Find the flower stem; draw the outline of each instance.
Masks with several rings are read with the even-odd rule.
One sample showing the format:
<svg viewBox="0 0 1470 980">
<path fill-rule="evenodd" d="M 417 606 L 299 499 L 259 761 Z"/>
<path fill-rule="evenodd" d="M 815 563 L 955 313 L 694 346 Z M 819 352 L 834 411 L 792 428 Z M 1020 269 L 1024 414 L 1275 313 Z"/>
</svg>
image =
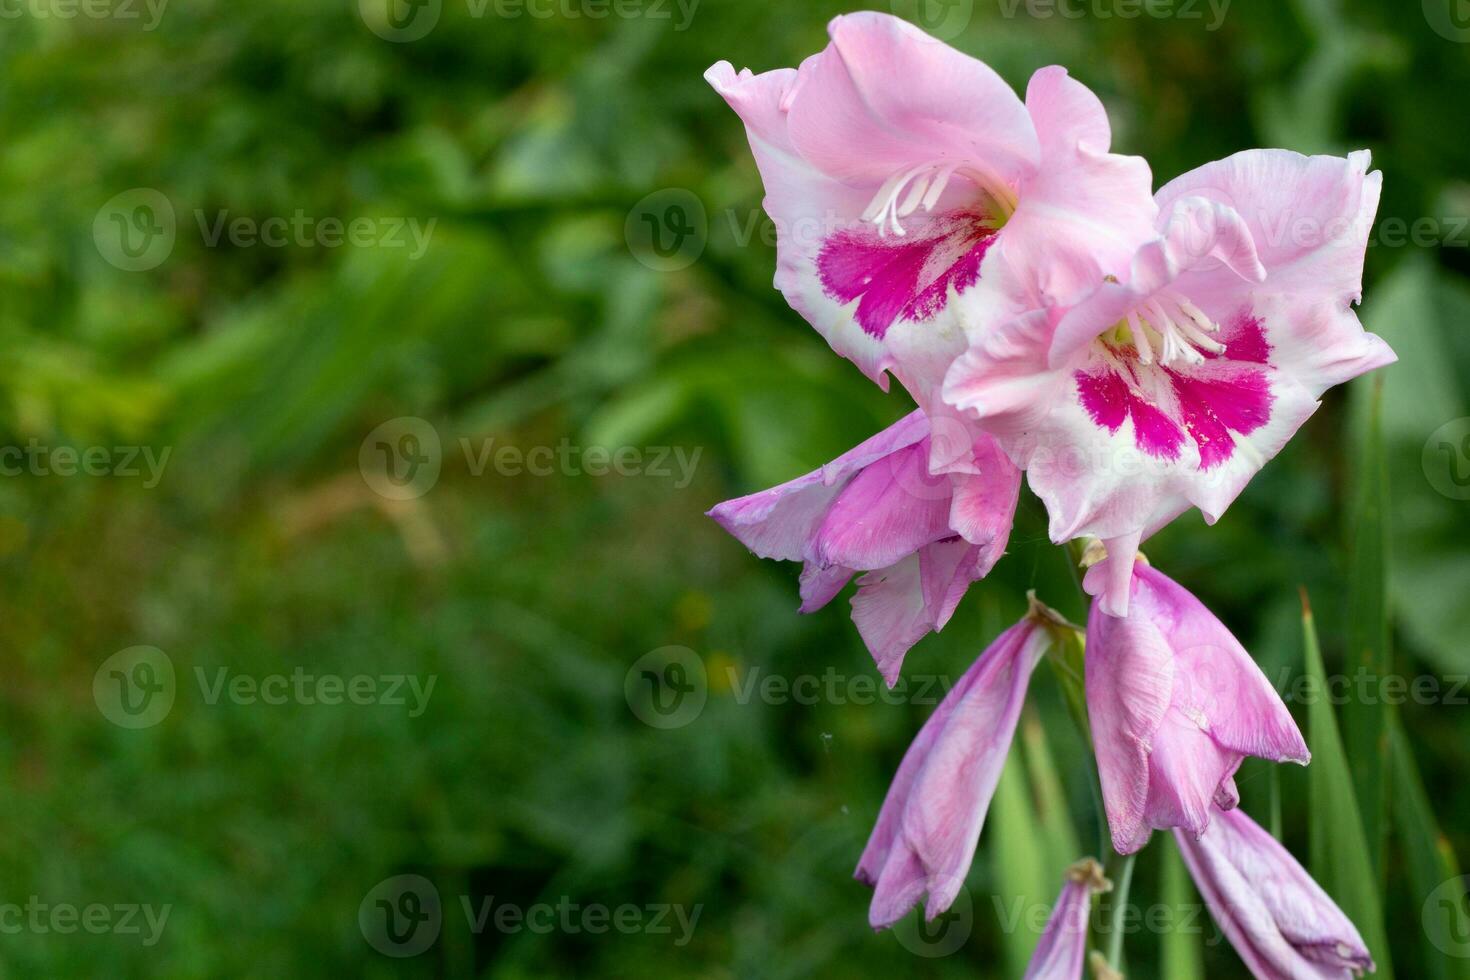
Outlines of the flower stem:
<svg viewBox="0 0 1470 980">
<path fill-rule="evenodd" d="M 1114 884 L 1111 922 L 1109 928 L 1107 957 L 1110 968 L 1121 973 L 1122 963 L 1123 929 L 1136 855 L 1136 853 L 1124 856 L 1114 855 L 1108 877 Z"/>
</svg>

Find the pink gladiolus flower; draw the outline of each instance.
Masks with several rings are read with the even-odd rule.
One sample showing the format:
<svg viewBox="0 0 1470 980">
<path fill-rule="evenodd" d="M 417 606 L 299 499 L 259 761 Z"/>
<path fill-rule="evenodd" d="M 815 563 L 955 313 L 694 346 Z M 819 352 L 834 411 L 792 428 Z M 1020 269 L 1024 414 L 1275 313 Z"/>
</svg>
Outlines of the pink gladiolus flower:
<svg viewBox="0 0 1470 980">
<path fill-rule="evenodd" d="M 1253 975 L 1264 980 L 1295 980 L 1299 978 L 1343 980 L 1375 970 L 1373 960 L 1357 929 L 1336 904 L 1276 839 L 1239 810 L 1217 812 L 1208 830 L 1197 839 L 1175 830 L 1183 858 L 1215 919 Z"/>
<path fill-rule="evenodd" d="M 1131 602 L 1127 617 L 1110 617 L 1095 602 L 1088 620 L 1085 668 L 1086 695 L 1105 807 L 1115 849 L 1124 855 L 1142 848 L 1154 829 L 1180 828 L 1198 837 L 1209 826 L 1212 803 L 1227 810 L 1238 802 L 1233 776 L 1246 755 L 1307 764 L 1310 754 L 1295 722 L 1261 670 L 1230 632 L 1191 594 L 1159 572 L 1139 562 L 1133 571 Z"/>
<path fill-rule="evenodd" d="M 889 15 L 867 12 L 838 17 L 829 24 L 830 45 L 795 69 L 737 73 L 727 61 L 711 66 L 705 77 L 742 118 L 766 191 L 764 207 L 776 225 L 778 240 L 777 288 L 835 349 L 886 389 L 890 370 L 934 419 L 952 413 L 936 396 L 946 370 L 967 345 L 954 302 L 995 270 L 1024 309 L 1048 296 L 1067 301 L 1126 258 L 1152 234 L 1151 175 L 1144 160 L 1108 154 L 1112 133 L 1098 99 L 1058 67 L 1043 68 L 1031 80 L 1024 104 L 991 68 Z M 935 472 L 944 472 L 950 460 L 935 458 Z"/>
<path fill-rule="evenodd" d="M 947 909 L 960 890 L 973 857 L 984 819 L 1007 757 L 1031 674 L 1051 640 L 1036 611 L 1001 635 L 981 655 L 927 721 L 905 755 L 891 785 L 854 877 L 876 888 L 868 916 L 875 929 L 893 924 L 927 892 L 926 915 L 932 919 Z"/>
<path fill-rule="evenodd" d="M 1351 307 L 1359 300 L 1367 237 L 1378 203 L 1382 173 L 1367 174 L 1367 151 L 1347 157 L 1307 157 L 1282 150 L 1246 151 L 1179 177 L 1157 193 L 1160 219 L 1156 236 L 1075 303 L 1051 304 L 971 334 L 974 345 L 952 365 L 943 397 L 996 434 L 1048 508 L 1051 538 L 1059 543 L 1085 534 L 1104 539 L 1111 554 L 1131 556 L 1142 539 L 1194 505 L 1211 524 L 1316 409 L 1323 391 L 1396 359 L 1386 343 L 1363 329 Z M 1113 579 L 1101 584 L 1104 612 L 1126 614 L 1129 564 L 1115 561 Z"/>
<path fill-rule="evenodd" d="M 905 654 L 924 634 L 944 628 L 970 584 L 986 575 L 1005 551 L 1017 503 L 1021 475 L 990 437 L 972 428 L 967 432 L 963 471 L 932 477 L 927 466 L 934 437 L 928 417 L 917 411 L 818 470 L 778 487 L 717 505 L 708 515 L 760 557 L 803 562 L 800 612 L 809 613 L 826 606 L 857 572 L 864 572 L 852 601 L 854 621 L 889 685 L 895 683 Z"/>
<path fill-rule="evenodd" d="M 1066 882 L 1049 918 L 1038 946 L 1032 956 L 1023 980 L 1082 980 L 1092 896 L 1110 890 L 1112 886 L 1104 876 L 1102 866 L 1089 857 L 1068 869 Z"/>
</svg>

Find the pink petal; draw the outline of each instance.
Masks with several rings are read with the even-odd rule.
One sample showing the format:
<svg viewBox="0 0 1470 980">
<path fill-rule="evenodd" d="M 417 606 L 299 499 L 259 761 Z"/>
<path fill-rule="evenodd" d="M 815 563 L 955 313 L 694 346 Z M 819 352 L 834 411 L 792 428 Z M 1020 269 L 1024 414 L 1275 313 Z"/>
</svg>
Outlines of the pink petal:
<svg viewBox="0 0 1470 980">
<path fill-rule="evenodd" d="M 916 411 L 818 470 L 772 489 L 721 503 L 709 511 L 709 515 L 759 557 L 802 562 L 812 555 L 815 537 L 828 508 L 851 479 L 865 468 L 924 439 L 929 429 L 923 413 Z"/>
<path fill-rule="evenodd" d="M 1116 849 L 1127 854 L 1143 846 L 1153 829 L 1181 827 L 1196 835 L 1205 832 L 1214 802 L 1235 803 L 1233 776 L 1246 755 L 1305 764 L 1310 756 L 1298 728 L 1264 674 L 1225 627 L 1193 596 L 1155 569 L 1141 564 L 1134 567 L 1133 593 L 1126 618 L 1110 617 L 1096 603 L 1089 618 L 1086 666 L 1087 697 L 1105 804 Z"/>
<path fill-rule="evenodd" d="M 986 162 L 999 176 L 1014 181 L 1037 161 L 1036 139 L 1024 106 L 1004 80 L 985 64 L 942 43 L 895 16 L 870 12 L 839 16 L 829 23 L 830 47 L 802 63 L 800 81 L 789 102 L 790 139 L 807 161 L 845 184 L 877 187 L 898 171 L 937 159 Z"/>
<path fill-rule="evenodd" d="M 1356 927 L 1280 843 L 1238 809 L 1216 812 L 1210 826 L 1198 839 L 1176 830 L 1181 853 L 1214 918 L 1254 976 L 1270 980 L 1295 980 L 1299 978 L 1342 980 L 1373 969 L 1373 961 Z"/>
<path fill-rule="evenodd" d="M 978 659 L 926 723 L 902 760 L 856 872 L 857 878 L 876 887 L 869 920 L 876 929 L 893 924 L 927 891 L 926 915 L 931 919 L 948 907 L 963 884 L 975 850 L 987 810 L 1005 762 L 1031 674 L 1047 644 L 1045 631 L 1028 619 L 1004 632 Z"/>
<path fill-rule="evenodd" d="M 1061 893 L 1050 915 L 1038 945 L 1032 956 L 1022 980 L 1081 980 L 1087 945 L 1092 894 L 1111 888 L 1102 874 L 1102 868 L 1093 859 L 1087 859 L 1070 868 Z"/>
</svg>

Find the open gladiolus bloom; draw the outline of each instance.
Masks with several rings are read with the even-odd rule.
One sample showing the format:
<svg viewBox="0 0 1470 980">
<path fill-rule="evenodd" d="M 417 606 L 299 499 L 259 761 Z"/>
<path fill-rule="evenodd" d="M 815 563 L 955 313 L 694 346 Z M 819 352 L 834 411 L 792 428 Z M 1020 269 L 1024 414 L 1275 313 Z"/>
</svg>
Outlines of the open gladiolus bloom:
<svg viewBox="0 0 1470 980">
<path fill-rule="evenodd" d="M 1116 153 L 1103 103 L 1059 66 L 1036 71 L 1021 98 L 990 68 L 893 17 L 868 12 L 834 19 L 829 45 L 797 66 L 756 74 L 721 61 L 705 77 L 742 119 L 778 233 L 776 286 L 834 350 L 883 387 L 896 376 L 918 409 L 815 472 L 713 508 L 709 515 L 758 556 L 800 563 L 800 611 L 821 610 L 856 577 L 851 614 L 884 679 L 894 684 L 911 647 L 949 622 L 965 593 L 1000 561 L 1010 537 L 1022 476 L 1047 509 L 1049 535 L 1089 566 L 1082 584 L 1093 600 L 1085 631 L 1039 603 L 988 647 L 921 728 L 894 776 L 855 876 L 873 888 L 870 923 L 885 928 L 921 902 L 929 918 L 945 910 L 963 888 L 1038 662 L 1065 649 L 1085 649 L 1079 682 L 1115 859 L 1143 848 L 1155 830 L 1174 830 L 1208 904 L 1249 967 L 1260 977 L 1338 977 L 1373 967 L 1357 931 L 1282 847 L 1237 811 L 1236 773 L 1245 757 L 1306 764 L 1310 754 L 1295 721 L 1249 653 L 1205 605 L 1138 554 L 1141 542 L 1193 507 L 1212 524 L 1311 416 L 1325 390 L 1395 360 L 1391 349 L 1357 322 L 1364 255 L 1382 184 L 1365 151 L 1342 158 L 1250 149 L 1172 180 L 1156 193 L 1145 161 Z M 1090 898 L 1110 886 L 1094 861 L 1071 870 L 1026 976 L 1079 978 L 1086 960 Z M 1117 970 L 1117 948 L 1101 960 L 1100 970 Z"/>
</svg>

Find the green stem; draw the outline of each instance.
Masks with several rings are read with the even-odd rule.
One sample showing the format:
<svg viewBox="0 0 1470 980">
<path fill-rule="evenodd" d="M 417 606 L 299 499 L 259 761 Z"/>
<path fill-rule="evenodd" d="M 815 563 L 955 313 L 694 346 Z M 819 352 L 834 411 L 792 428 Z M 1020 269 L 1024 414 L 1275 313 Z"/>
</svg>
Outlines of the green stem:
<svg viewBox="0 0 1470 980">
<path fill-rule="evenodd" d="M 1136 853 L 1121 857 L 1114 855 L 1115 861 L 1109 862 L 1115 866 L 1110 871 L 1109 878 L 1114 881 L 1112 916 L 1108 938 L 1107 960 L 1109 965 L 1113 970 L 1121 973 L 1122 965 L 1123 927 L 1136 857 Z"/>
</svg>

